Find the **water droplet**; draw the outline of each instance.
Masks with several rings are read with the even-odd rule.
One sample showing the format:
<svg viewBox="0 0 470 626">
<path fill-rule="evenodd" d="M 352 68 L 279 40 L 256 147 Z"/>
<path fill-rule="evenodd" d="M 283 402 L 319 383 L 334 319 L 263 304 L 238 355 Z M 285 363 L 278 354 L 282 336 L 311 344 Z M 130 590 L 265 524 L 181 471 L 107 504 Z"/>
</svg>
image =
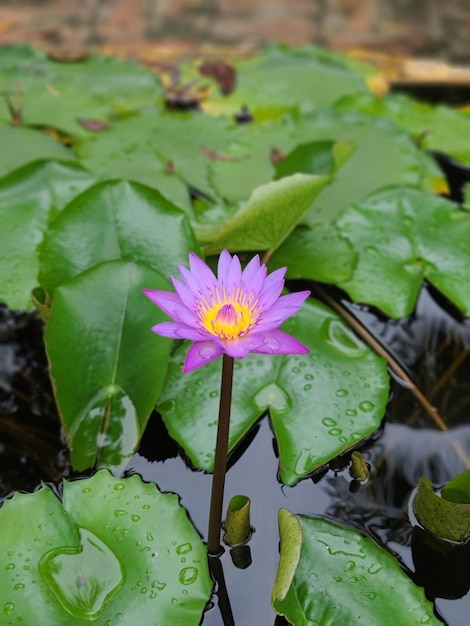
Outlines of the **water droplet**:
<svg viewBox="0 0 470 626">
<path fill-rule="evenodd" d="M 328 434 L 332 436 L 338 436 L 342 434 L 342 429 L 338 428 L 333 428 L 328 431 Z"/>
<path fill-rule="evenodd" d="M 15 564 L 13 563 L 8 563 L 5 567 L 6 570 L 11 570 L 15 569 Z"/>
<path fill-rule="evenodd" d="M 326 336 L 327 341 L 339 351 L 351 357 L 358 357 L 364 354 L 367 349 L 365 344 L 360 341 L 352 331 L 344 325 L 344 323 L 337 320 L 331 320 L 327 321 Z"/>
<path fill-rule="evenodd" d="M 335 582 L 339 583 L 342 582 L 343 578 L 342 580 L 342 577 L 338 576 L 334 576 L 336 577 L 334 578 Z"/>
<path fill-rule="evenodd" d="M 147 593 L 147 589 L 146 587 L 142 587 L 141 591 L 140 592 L 141 594 L 145 594 Z"/>
<path fill-rule="evenodd" d="M 373 411 L 375 407 L 375 404 L 371 402 L 367 401 L 364 401 L 359 404 L 359 407 L 362 412 L 369 413 Z"/>
<path fill-rule="evenodd" d="M 91 489 L 90 487 L 86 487 L 82 489 L 82 493 L 85 494 L 90 493 Z"/>
<path fill-rule="evenodd" d="M 322 424 L 327 427 L 333 427 L 337 425 L 337 423 L 335 419 L 328 417 L 326 417 L 322 419 Z"/>
<path fill-rule="evenodd" d="M 14 588 L 16 590 L 21 590 L 25 588 L 25 585 L 22 583 L 17 583 Z"/>
<path fill-rule="evenodd" d="M 121 491 L 125 489 L 126 487 L 124 483 L 116 483 L 114 486 L 114 490 L 119 491 Z"/>
<path fill-rule="evenodd" d="M 174 411 L 176 406 L 176 404 L 174 400 L 170 399 L 162 402 L 158 404 L 158 411 L 163 415 L 168 414 Z"/>
<path fill-rule="evenodd" d="M 357 416 L 357 411 L 354 409 L 347 409 L 345 412 L 346 415 L 351 417 L 356 416 Z"/>
<path fill-rule="evenodd" d="M 166 583 L 162 582 L 158 580 L 154 580 L 153 582 L 152 580 L 151 587 L 153 588 L 161 591 L 166 588 Z"/>
<path fill-rule="evenodd" d="M 308 391 L 312 389 L 312 385 L 311 384 L 307 384 L 305 385 L 304 386 L 304 391 Z"/>
<path fill-rule="evenodd" d="M 3 607 L 3 610 L 4 614 L 10 615 L 14 610 L 15 608 L 15 604 L 11 602 L 6 602 Z"/>
<path fill-rule="evenodd" d="M 217 349 L 214 345 L 210 344 L 206 344 L 200 347 L 199 348 L 199 355 L 202 359 L 207 360 L 211 359 L 216 355 L 218 350 Z"/>
<path fill-rule="evenodd" d="M 299 367 L 293 367 L 292 370 L 292 372 L 296 374 L 300 373 L 300 371 Z"/>
<path fill-rule="evenodd" d="M 122 517 L 128 514 L 127 513 L 125 510 L 115 510 L 114 512 L 114 516 L 117 517 Z"/>
<path fill-rule="evenodd" d="M 141 507 L 145 510 L 149 510 L 150 509 L 150 505 L 149 504 L 145 504 Z"/>
<path fill-rule="evenodd" d="M 373 575 L 376 574 L 382 570 L 383 568 L 382 564 L 378 563 L 375 563 L 368 568 L 368 572 Z"/>
<path fill-rule="evenodd" d="M 194 567 L 185 567 L 180 571 L 179 578 L 179 582 L 184 585 L 188 585 L 192 584 L 197 580 L 198 574 L 198 569 Z"/>
<path fill-rule="evenodd" d="M 121 535 L 123 536 L 127 536 L 129 532 L 128 529 L 122 529 L 121 531 Z"/>
<path fill-rule="evenodd" d="M 210 392 L 209 395 L 211 398 L 215 398 L 219 396 L 219 392 L 216 390 L 214 390 Z"/>
<path fill-rule="evenodd" d="M 180 555 L 182 554 L 186 554 L 192 551 L 193 547 L 191 543 L 186 543 L 179 545 L 176 549 L 176 553 Z"/>
<path fill-rule="evenodd" d="M 136 522 L 140 521 L 141 517 L 138 515 L 135 514 L 131 515 L 131 518 L 132 522 Z"/>
<path fill-rule="evenodd" d="M 367 597 L 371 599 L 375 599 L 377 595 L 375 592 L 369 592 L 365 594 L 367 595 Z"/>
<path fill-rule="evenodd" d="M 348 391 L 345 389 L 338 389 L 335 393 L 336 396 L 339 397 L 344 397 L 348 395 Z"/>
<path fill-rule="evenodd" d="M 39 563 L 39 571 L 41 576 L 63 608 L 74 617 L 88 621 L 97 619 L 101 614 L 107 602 L 120 589 L 124 582 L 124 576 L 119 561 L 114 554 L 101 540 L 88 530 L 79 528 L 80 546 L 76 548 L 64 547 L 51 550 L 42 557 Z"/>
<path fill-rule="evenodd" d="M 148 530 L 146 537 L 147 541 L 153 541 L 154 539 L 154 538 L 151 532 L 149 531 Z"/>
<path fill-rule="evenodd" d="M 306 380 L 313 380 L 314 378 L 314 376 L 312 374 L 308 373 L 307 374 L 306 373 L 304 377 L 305 379 Z"/>
</svg>

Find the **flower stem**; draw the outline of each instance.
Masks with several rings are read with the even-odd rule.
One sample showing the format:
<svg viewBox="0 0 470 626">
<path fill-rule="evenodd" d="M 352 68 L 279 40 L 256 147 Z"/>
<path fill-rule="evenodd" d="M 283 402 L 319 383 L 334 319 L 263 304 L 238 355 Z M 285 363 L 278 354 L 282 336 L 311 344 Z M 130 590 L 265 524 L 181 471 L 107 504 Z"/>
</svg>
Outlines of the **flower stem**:
<svg viewBox="0 0 470 626">
<path fill-rule="evenodd" d="M 228 447 L 231 404 L 234 359 L 224 354 L 223 357 L 221 386 L 218 425 L 211 499 L 209 522 L 208 539 L 207 546 L 209 554 L 214 555 L 220 553 L 220 536 L 222 517 L 223 500 L 225 481 Z"/>
</svg>

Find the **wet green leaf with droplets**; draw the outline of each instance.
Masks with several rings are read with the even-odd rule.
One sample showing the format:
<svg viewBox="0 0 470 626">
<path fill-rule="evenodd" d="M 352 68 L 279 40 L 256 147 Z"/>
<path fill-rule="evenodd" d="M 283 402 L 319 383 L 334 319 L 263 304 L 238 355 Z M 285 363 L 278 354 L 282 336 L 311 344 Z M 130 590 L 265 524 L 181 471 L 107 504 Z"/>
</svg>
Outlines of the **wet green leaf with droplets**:
<svg viewBox="0 0 470 626">
<path fill-rule="evenodd" d="M 0 180 L 0 215 L 1 219 L 0 238 L 0 301 L 7 304 L 11 309 L 28 309 L 32 306 L 31 291 L 38 283 L 38 252 L 49 223 L 68 202 L 95 181 L 95 176 L 76 165 L 51 161 L 45 162 L 41 161 L 24 166 Z"/>
<path fill-rule="evenodd" d="M 161 388 L 166 370 L 171 340 L 150 334 L 150 327 L 165 318 L 142 294 L 142 288 L 169 290 L 169 281 L 147 266 L 125 261 L 109 261 L 101 264 L 80 274 L 56 289 L 45 336 L 46 347 L 56 399 L 75 468 L 81 470 L 97 465 L 112 468 L 117 472 L 124 467 L 138 443 Z"/>
<path fill-rule="evenodd" d="M 423 589 L 416 586 L 399 566 L 397 560 L 368 537 L 364 537 L 355 529 L 345 528 L 326 520 L 297 515 L 296 518 L 302 530 L 298 539 L 301 543 L 300 559 L 296 570 L 292 575 L 289 589 L 284 598 L 278 593 L 273 594 L 273 608 L 279 615 L 284 615 L 293 626 L 340 624 L 346 626 L 381 624 L 397 624 L 411 626 L 437 625 L 442 623 L 434 616 L 433 604 L 426 599 Z M 281 533 L 281 564 L 284 550 L 292 550 L 292 546 L 283 545 Z"/>
<path fill-rule="evenodd" d="M 153 483 L 145 483 L 136 475 L 126 479 L 115 479 L 105 470 L 88 479 L 64 483 L 63 502 L 46 485 L 33 494 L 17 494 L 0 508 L 0 522 L 2 529 L 0 540 L 0 623 L 49 624 L 56 626 L 78 626 L 85 623 L 107 626 L 112 623 L 157 624 L 171 623 L 177 626 L 198 626 L 212 589 L 212 583 L 208 570 L 206 549 L 175 494 L 161 494 Z"/>
<path fill-rule="evenodd" d="M 81 272 L 102 262 L 117 259 L 132 260 L 145 264 L 164 275 L 169 273 L 169 268 L 176 268 L 179 263 L 186 263 L 190 251 L 198 251 L 198 245 L 186 215 L 156 191 L 135 183 L 124 181 L 115 181 L 98 184 L 76 198 L 50 226 L 41 249 L 39 282 L 51 296 L 57 286 Z"/>
<path fill-rule="evenodd" d="M 250 355 L 235 362 L 229 449 L 233 450 L 265 411 L 269 410 L 279 451 L 280 477 L 285 484 L 292 485 L 336 456 L 353 447 L 379 427 L 384 413 L 389 391 L 389 379 L 385 361 L 372 352 L 334 312 L 318 301 L 307 301 L 296 315 L 285 322 L 283 329 L 311 348 L 307 355 Z M 216 360 L 195 371 L 182 375 L 182 368 L 187 348 L 186 344 L 173 354 L 158 406 L 170 434 L 180 444 L 195 467 L 212 472 L 216 437 L 221 367 L 220 360 Z"/>
<path fill-rule="evenodd" d="M 346 291 L 354 301 L 374 305 L 393 317 L 404 317 L 413 311 L 421 287 L 425 278 L 466 314 L 470 309 L 470 215 L 451 202 L 420 190 L 403 188 L 391 188 L 368 197 L 360 203 L 352 204 L 334 224 L 338 238 L 331 248 L 331 232 L 324 230 L 294 232 L 292 241 L 288 240 L 271 261 L 275 267 L 288 263 L 288 276 L 324 280 L 328 278 Z M 312 241 L 305 248 L 305 258 L 298 260 L 299 255 L 286 258 L 301 237 L 307 240 L 312 236 Z M 331 254 L 342 262 L 337 278 L 323 269 L 323 262 L 328 268 Z M 349 247 L 349 277 L 347 270 Z"/>
</svg>

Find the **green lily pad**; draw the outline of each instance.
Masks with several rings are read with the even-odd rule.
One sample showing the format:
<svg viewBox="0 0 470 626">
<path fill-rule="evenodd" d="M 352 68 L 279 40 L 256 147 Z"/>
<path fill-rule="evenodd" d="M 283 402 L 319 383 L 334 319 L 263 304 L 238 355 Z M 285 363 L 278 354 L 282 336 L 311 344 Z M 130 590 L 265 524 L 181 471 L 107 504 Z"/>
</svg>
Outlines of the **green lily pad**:
<svg viewBox="0 0 470 626">
<path fill-rule="evenodd" d="M 286 47 L 272 45 L 253 57 L 236 63 L 237 77 L 237 87 L 229 96 L 213 96 L 205 108 L 216 113 L 232 114 L 240 110 L 241 106 L 246 105 L 258 116 L 265 116 L 274 106 L 278 116 L 289 108 L 299 108 L 303 113 L 317 108 L 330 106 L 336 101 L 348 94 L 367 90 L 363 77 L 338 63 L 323 59 L 312 50 L 296 51 Z"/>
<path fill-rule="evenodd" d="M 211 162 L 222 157 L 227 145 L 236 133 L 228 122 L 199 113 L 177 113 L 149 110 L 142 114 L 113 123 L 105 133 L 97 133 L 80 142 L 75 148 L 78 158 L 82 164 L 103 178 L 123 178 L 141 183 L 159 190 L 167 198 L 191 214 L 191 208 L 187 186 L 189 185 L 211 198 L 216 195 L 209 180 L 208 171 Z"/>
<path fill-rule="evenodd" d="M 409 626 L 442 624 L 434 615 L 433 604 L 426 599 L 423 589 L 415 586 L 401 569 L 394 557 L 379 547 L 368 537 L 362 536 L 357 530 L 345 528 L 326 520 L 294 514 L 282 508 L 279 513 L 281 544 L 280 563 L 272 597 L 272 604 L 275 611 L 286 618 L 294 626 L 337 624 L 344 626 L 355 626 L 359 624 L 405 624 Z M 295 545 L 300 552 L 298 566 L 288 555 L 293 553 Z M 288 535 L 289 541 L 284 540 L 287 532 L 295 524 L 300 525 L 300 532 Z"/>
<path fill-rule="evenodd" d="M 439 495 L 435 492 L 430 481 L 421 477 L 413 504 L 413 509 L 419 522 L 434 535 L 441 538 L 462 542 L 470 535 L 470 502 L 468 496 L 468 472 L 460 477 L 453 486 L 451 481 L 447 484 L 448 490 Z"/>
<path fill-rule="evenodd" d="M 235 213 L 215 235 L 212 243 L 206 245 L 204 249 L 207 254 L 213 254 L 219 252 L 225 248 L 238 251 L 248 250 L 273 250 L 278 247 L 293 229 L 311 205 L 313 201 L 329 180 L 329 176 L 313 176 L 302 174 L 295 174 L 259 187 L 255 190 L 245 205 Z"/>
<path fill-rule="evenodd" d="M 41 161 L 24 166 L 0 180 L 0 212 L 2 224 L 0 231 L 0 300 L 13 309 L 28 309 L 32 307 L 31 292 L 38 282 L 39 263 L 38 259 L 39 249 L 50 222 L 72 198 L 94 183 L 95 179 L 93 175 L 76 165 L 58 162 L 45 162 Z"/>
<path fill-rule="evenodd" d="M 445 105 L 434 106 L 426 103 L 416 101 L 411 98 L 401 94 L 392 94 L 382 98 L 376 98 L 369 94 L 357 94 L 346 98 L 338 104 L 338 108 L 345 110 L 355 110 L 372 116 L 391 120 L 399 127 L 405 130 L 418 140 L 422 148 L 441 151 L 466 164 L 470 164 L 470 151 L 467 139 L 470 134 L 470 119 L 462 113 Z"/>
<path fill-rule="evenodd" d="M 91 56 L 79 62 L 61 62 L 49 59 L 44 51 L 31 49 L 25 46 L 9 46 L 0 51 L 0 89 L 10 95 L 10 101 L 14 103 L 17 97 L 23 124 L 56 128 L 73 136 L 85 136 L 93 134 L 81 120 L 105 122 L 113 114 L 122 114 L 146 105 L 153 105 L 162 100 L 163 91 L 154 74 L 144 67 L 132 62 L 105 56 Z M 0 103 L 0 118 L 9 120 L 10 116 L 5 97 Z"/>
<path fill-rule="evenodd" d="M 148 265 L 163 275 L 167 275 L 167 268 L 186 262 L 190 251 L 199 248 L 186 215 L 156 191 L 135 183 L 120 181 L 101 183 L 89 189 L 74 200 L 51 225 L 46 235 L 40 254 L 39 282 L 51 295 L 57 286 L 81 272 L 102 262 L 117 259 L 132 260 Z"/>
<path fill-rule="evenodd" d="M 233 450 L 265 411 L 269 411 L 279 450 L 280 478 L 286 485 L 293 485 L 344 451 L 354 446 L 378 428 L 384 414 L 389 390 L 389 379 L 385 361 L 370 350 L 334 312 L 318 301 L 305 302 L 299 313 L 285 322 L 283 329 L 304 343 L 312 351 L 305 355 L 250 355 L 235 362 L 229 449 Z M 172 355 L 166 381 L 157 406 L 162 415 L 170 435 L 180 444 L 194 467 L 208 471 L 213 470 L 221 370 L 219 359 L 207 364 L 202 371 L 198 370 L 182 375 L 182 369 L 187 349 L 186 344 Z"/>
<path fill-rule="evenodd" d="M 289 258 L 288 275 L 323 280 L 322 258 L 327 265 L 331 254 L 347 261 L 344 239 L 355 253 L 349 256 L 351 263 L 349 277 L 334 279 L 332 275 L 326 277 L 348 292 L 353 300 L 376 306 L 392 317 L 403 317 L 413 312 L 424 278 L 431 283 L 466 314 L 470 309 L 470 252 L 468 246 L 470 235 L 470 215 L 451 202 L 419 190 L 402 188 L 392 188 L 373 195 L 362 202 L 351 205 L 335 223 L 335 230 L 341 237 L 332 242 L 330 232 L 326 230 L 303 231 L 301 236 L 312 241 L 305 247 L 305 256 L 298 264 L 296 256 Z M 286 244 L 272 260 L 274 266 L 281 265 L 298 242 L 299 234 L 294 232 L 294 239 Z M 344 265 L 342 275 L 348 274 Z"/>
<path fill-rule="evenodd" d="M 14 126 L 0 121 L 0 145 L 4 146 L 8 146 L 8 149 L 3 149 L 0 154 L 0 178 L 25 165 L 35 161 L 48 159 L 62 161 L 74 161 L 74 156 L 67 149 L 46 133 L 21 126 Z"/>
<path fill-rule="evenodd" d="M 443 488 L 441 492 L 441 496 L 448 501 L 465 504 L 470 504 L 470 470 L 466 470 L 449 481 Z"/>
<path fill-rule="evenodd" d="M 159 336 L 151 336 L 149 327 L 165 318 L 141 293 L 143 288 L 168 290 L 169 282 L 147 266 L 125 261 L 109 261 L 82 273 L 56 289 L 45 336 L 46 349 L 50 363 L 50 373 L 61 418 L 71 453 L 72 464 L 78 471 L 98 465 L 119 471 L 125 466 L 139 441 L 158 396 L 165 376 L 171 341 Z"/>
<path fill-rule="evenodd" d="M 88 479 L 64 483 L 62 503 L 47 485 L 31 495 L 18 493 L 0 508 L 1 537 L 0 550 L 2 565 L 0 596 L 3 623 L 50 624 L 57 626 L 78 626 L 86 622 L 102 626 L 114 623 L 157 624 L 170 623 L 180 626 L 198 626 L 212 589 L 205 547 L 174 494 L 161 494 L 154 484 L 143 483 L 137 475 L 124 479 L 113 478 L 107 471 L 101 471 Z"/>
</svg>

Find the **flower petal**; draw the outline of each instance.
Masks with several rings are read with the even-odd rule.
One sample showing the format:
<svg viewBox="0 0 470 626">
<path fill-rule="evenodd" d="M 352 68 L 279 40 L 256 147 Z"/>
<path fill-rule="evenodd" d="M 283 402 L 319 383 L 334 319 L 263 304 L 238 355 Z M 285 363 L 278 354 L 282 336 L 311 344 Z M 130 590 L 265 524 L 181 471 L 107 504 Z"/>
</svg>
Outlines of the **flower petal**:
<svg viewBox="0 0 470 626">
<path fill-rule="evenodd" d="M 215 345 L 214 341 L 196 341 L 190 348 L 186 357 L 183 372 L 186 373 L 203 366 L 222 355 L 224 351 L 222 347 Z"/>
<path fill-rule="evenodd" d="M 257 348 L 253 349 L 252 352 L 266 354 L 305 354 L 309 352 L 309 349 L 303 344 L 293 337 L 279 330 L 274 330 L 262 333 L 265 340 L 265 342 Z"/>
<path fill-rule="evenodd" d="M 216 290 L 217 286 L 217 280 L 214 274 L 207 264 L 203 261 L 195 254 L 191 252 L 189 256 L 190 269 L 198 284 L 198 292 L 204 289 L 208 289 L 212 292 Z"/>
<path fill-rule="evenodd" d="M 170 278 L 173 285 L 177 293 L 177 294 L 184 306 L 191 310 L 195 311 L 197 306 L 197 299 L 195 295 L 191 293 L 190 289 L 184 284 L 180 281 L 172 276 Z"/>
<path fill-rule="evenodd" d="M 288 294 L 280 297 L 268 310 L 263 312 L 256 324 L 255 332 L 262 332 L 279 327 L 287 318 L 293 315 L 298 311 L 305 300 L 310 295 L 310 291 L 304 291 Z"/>
<path fill-rule="evenodd" d="M 159 290 L 143 289 L 143 293 L 155 304 L 171 317 L 174 317 L 175 312 L 181 307 L 181 301 L 178 295 L 172 292 L 163 291 Z"/>
<path fill-rule="evenodd" d="M 249 263 L 242 274 L 241 283 L 242 290 L 247 294 L 248 298 L 252 295 L 256 298 L 261 291 L 265 281 L 267 272 L 266 265 L 260 265 L 258 254 Z"/>
<path fill-rule="evenodd" d="M 207 339 L 210 335 L 191 327 L 175 322 L 162 322 L 152 327 L 151 330 L 159 335 L 176 339 L 187 339 L 193 341 L 202 341 Z"/>
<path fill-rule="evenodd" d="M 279 269 L 268 275 L 265 280 L 259 296 L 258 302 L 262 309 L 267 309 L 271 307 L 280 295 L 284 286 L 284 275 L 286 271 L 286 268 L 279 268 Z"/>
<path fill-rule="evenodd" d="M 238 339 L 228 340 L 224 342 L 224 349 L 225 353 L 234 358 L 243 358 L 250 352 L 255 351 L 265 343 L 265 337 L 261 334 L 250 334 Z"/>
<path fill-rule="evenodd" d="M 220 253 L 218 262 L 217 271 L 217 276 L 219 280 L 228 274 L 230 265 L 232 260 L 230 253 L 225 249 Z"/>
</svg>

